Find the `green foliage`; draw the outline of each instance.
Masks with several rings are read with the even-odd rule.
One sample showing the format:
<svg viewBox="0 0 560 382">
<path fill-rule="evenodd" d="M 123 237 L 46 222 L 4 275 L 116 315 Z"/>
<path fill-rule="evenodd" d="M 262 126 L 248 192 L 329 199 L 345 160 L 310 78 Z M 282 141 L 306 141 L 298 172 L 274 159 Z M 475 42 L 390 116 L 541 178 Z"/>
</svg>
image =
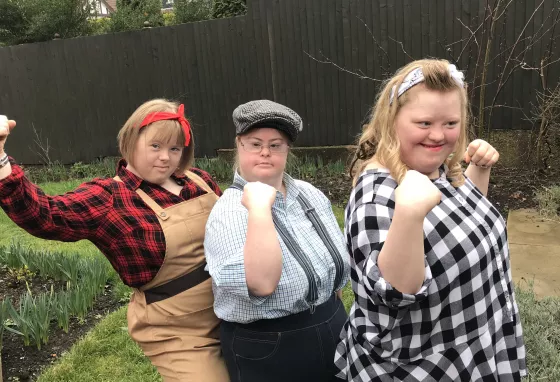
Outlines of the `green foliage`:
<svg viewBox="0 0 560 382">
<path fill-rule="evenodd" d="M 7 329 L 22 336 L 25 345 L 35 344 L 39 348 L 48 341 L 51 319 L 56 319 L 60 328 L 68 332 L 70 316 L 75 316 L 83 320 L 87 312 L 93 305 L 97 296 L 104 291 L 107 281 L 115 278 L 106 261 L 100 258 L 86 258 L 76 254 L 72 255 L 34 250 L 18 243 L 13 243 L 7 248 L 0 248 L 0 265 L 8 266 L 9 270 L 30 272 L 34 271 L 42 276 L 67 281 L 66 290 L 55 292 L 52 287 L 50 293 L 44 293 L 33 296 L 29 290 L 21 299 L 17 310 L 10 303 L 0 308 L 9 311 L 10 316 L 17 330 Z"/>
<path fill-rule="evenodd" d="M 8 268 L 8 285 L 17 285 L 21 283 L 26 283 L 30 282 L 35 275 L 35 273 L 29 270 L 28 266 L 24 266 L 21 268 L 12 269 L 14 268 Z"/>
<path fill-rule="evenodd" d="M 92 8 L 89 1 L 79 0 L 0 0 L 0 41 L 6 45 L 38 42 L 52 40 L 57 33 L 60 38 L 69 38 L 87 35 L 91 34 L 91 25 L 88 20 L 91 15 Z"/>
<path fill-rule="evenodd" d="M 219 157 L 211 158 L 204 157 L 202 158 L 197 158 L 195 161 L 194 167 L 198 168 L 207 172 L 214 177 L 219 181 L 225 182 L 233 180 L 233 165 Z"/>
<path fill-rule="evenodd" d="M 117 10 L 111 15 L 110 30 L 112 32 L 118 32 L 142 29 L 145 25 L 145 21 L 149 23 L 149 27 L 158 27 L 164 25 L 164 18 L 161 11 L 161 0 L 117 0 Z"/>
<path fill-rule="evenodd" d="M 27 175 L 34 183 L 56 182 L 60 182 L 79 179 L 87 181 L 99 177 L 112 177 L 115 175 L 117 162 L 119 158 L 113 157 L 108 157 L 94 161 L 93 163 L 87 163 L 77 162 L 70 166 L 63 165 L 57 162 L 54 162 L 45 166 L 29 167 L 25 169 Z"/>
<path fill-rule="evenodd" d="M 163 12 L 164 25 L 167 26 L 176 25 L 175 14 L 174 12 L 165 12 L 164 14 Z"/>
<path fill-rule="evenodd" d="M 110 32 L 111 20 L 109 17 L 103 17 L 101 18 L 95 18 L 89 19 L 90 27 L 91 31 L 91 35 L 97 35 L 106 34 Z"/>
<path fill-rule="evenodd" d="M 0 43 L 8 45 L 16 43 L 23 40 L 27 29 L 27 21 L 24 15 L 24 10 L 22 4 L 15 0 L 0 0 Z"/>
<path fill-rule="evenodd" d="M 213 18 L 224 18 L 238 16 L 246 14 L 247 8 L 246 4 L 246 0 L 215 0 L 213 12 Z"/>
<path fill-rule="evenodd" d="M 214 5 L 212 0 L 175 0 L 174 5 L 175 19 L 175 23 L 177 24 L 200 21 L 204 20 L 208 20 L 212 18 L 213 9 Z"/>
<path fill-rule="evenodd" d="M 554 186 L 549 188 L 544 188 L 536 193 L 536 199 L 539 205 L 539 213 L 544 216 L 552 219 L 556 219 L 560 218 L 560 186 Z"/>
</svg>

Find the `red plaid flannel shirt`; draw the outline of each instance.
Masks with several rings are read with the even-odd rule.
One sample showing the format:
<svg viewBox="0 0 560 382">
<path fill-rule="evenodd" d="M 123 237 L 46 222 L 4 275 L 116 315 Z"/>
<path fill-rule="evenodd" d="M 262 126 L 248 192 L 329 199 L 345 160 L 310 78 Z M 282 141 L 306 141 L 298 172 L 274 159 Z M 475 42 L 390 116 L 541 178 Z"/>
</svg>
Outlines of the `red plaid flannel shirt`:
<svg viewBox="0 0 560 382">
<path fill-rule="evenodd" d="M 125 284 L 134 287 L 140 287 L 153 279 L 163 263 L 166 249 L 165 237 L 156 215 L 142 200 L 135 191 L 139 188 L 153 198 L 162 209 L 207 193 L 186 176 L 172 177 L 183 188 L 179 196 L 173 194 L 159 186 L 145 181 L 127 170 L 125 161 L 121 160 L 117 167 L 117 173 L 123 182 L 118 182 L 110 178 L 103 179 L 99 178 L 82 184 L 73 191 L 57 196 L 49 196 L 26 178 L 22 169 L 12 161 L 12 174 L 0 182 L 0 203 L 2 208 L 13 221 L 32 235 L 46 239 L 71 242 L 86 239 L 94 243 L 108 259 Z M 190 170 L 200 176 L 214 191 L 219 197 L 222 193 L 218 186 L 206 172 L 194 168 Z"/>
</svg>

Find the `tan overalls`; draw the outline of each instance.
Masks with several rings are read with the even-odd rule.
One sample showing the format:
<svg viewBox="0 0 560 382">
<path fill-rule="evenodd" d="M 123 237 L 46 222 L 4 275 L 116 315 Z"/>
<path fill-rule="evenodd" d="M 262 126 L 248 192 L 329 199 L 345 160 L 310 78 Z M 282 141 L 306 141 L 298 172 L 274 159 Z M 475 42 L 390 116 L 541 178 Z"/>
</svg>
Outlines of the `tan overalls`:
<svg viewBox="0 0 560 382">
<path fill-rule="evenodd" d="M 128 308 L 128 327 L 130 335 L 140 346 L 146 355 L 157 368 L 165 382 L 229 382 L 229 377 L 220 351 L 219 332 L 220 320 L 214 315 L 212 285 L 210 278 L 191 288 L 165 299 L 147 304 L 145 291 L 158 287 L 178 279 L 205 264 L 203 242 L 207 218 L 218 197 L 202 179 L 191 172 L 187 172 L 188 177 L 205 190 L 207 194 L 163 209 L 143 191 L 138 188 L 137 192 L 143 200 L 157 215 L 165 236 L 166 248 L 164 263 L 153 280 L 139 289 L 135 289 Z"/>
</svg>

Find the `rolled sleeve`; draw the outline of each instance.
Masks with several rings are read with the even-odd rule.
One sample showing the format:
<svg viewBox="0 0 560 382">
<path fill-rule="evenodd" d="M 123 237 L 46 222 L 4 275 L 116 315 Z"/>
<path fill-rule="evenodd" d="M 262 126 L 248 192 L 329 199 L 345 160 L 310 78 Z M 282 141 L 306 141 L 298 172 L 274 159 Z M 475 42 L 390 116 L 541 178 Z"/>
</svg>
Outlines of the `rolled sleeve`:
<svg viewBox="0 0 560 382">
<path fill-rule="evenodd" d="M 409 294 L 403 293 L 394 288 L 382 275 L 377 263 L 378 256 L 384 244 L 380 243 L 377 250 L 372 251 L 367 260 L 363 270 L 363 275 L 364 285 L 371 299 L 375 304 L 388 306 L 390 308 L 402 308 L 418 302 L 426 298 L 428 294 L 428 288 L 432 280 L 431 270 L 425 258 L 425 275 L 423 284 L 417 293 L 413 294 Z"/>
<path fill-rule="evenodd" d="M 12 173 L 8 176 L 0 181 L 0 199 L 8 198 L 17 190 L 21 190 L 22 182 L 25 176 L 23 169 L 17 165 L 10 156 L 10 163 L 12 167 Z"/>
<path fill-rule="evenodd" d="M 405 294 L 394 288 L 382 275 L 377 262 L 387 236 L 393 215 L 393 209 L 384 205 L 377 204 L 372 202 L 359 205 L 350 217 L 350 225 L 354 227 L 350 232 L 354 258 L 362 261 L 357 262 L 364 286 L 370 300 L 377 305 L 384 305 L 390 308 L 402 308 L 418 302 L 428 297 L 428 288 L 432 280 L 432 272 L 425 258 L 425 267 L 424 283 L 416 294 Z"/>
<path fill-rule="evenodd" d="M 245 209 L 226 210 L 221 208 L 215 208 L 211 213 L 207 223 L 204 243 L 208 269 L 216 288 L 216 293 L 222 295 L 231 295 L 249 301 L 256 306 L 265 302 L 270 297 L 252 295 L 249 291 L 247 286 L 244 259 L 244 248 L 246 236 L 248 217 Z"/>
</svg>

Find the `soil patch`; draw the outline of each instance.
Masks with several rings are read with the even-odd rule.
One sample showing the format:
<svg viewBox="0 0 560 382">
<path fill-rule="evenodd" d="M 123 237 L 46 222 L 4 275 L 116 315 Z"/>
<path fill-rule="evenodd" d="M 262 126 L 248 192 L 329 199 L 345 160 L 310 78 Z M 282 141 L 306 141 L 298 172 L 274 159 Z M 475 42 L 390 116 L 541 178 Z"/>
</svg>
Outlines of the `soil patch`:
<svg viewBox="0 0 560 382">
<path fill-rule="evenodd" d="M 48 366 L 55 361 L 77 341 L 96 325 L 104 316 L 120 307 L 122 303 L 114 301 L 113 295 L 110 286 L 106 286 L 105 292 L 98 296 L 93 308 L 89 311 L 84 320 L 71 319 L 68 334 L 58 327 L 56 323 L 52 321 L 48 343 L 43 345 L 40 351 L 35 345 L 24 346 L 22 337 L 6 331 L 4 333 L 2 356 L 3 381 L 35 381 L 44 367 Z M 34 295 L 41 293 L 50 292 L 51 286 L 56 290 L 61 290 L 66 282 L 56 282 L 51 279 L 44 279 L 37 276 L 28 279 L 28 283 L 22 282 L 14 282 L 6 268 L 0 268 L 0 297 L 5 298 L 11 298 L 13 306 L 17 308 L 20 297 L 27 292 L 27 284 Z"/>
</svg>

